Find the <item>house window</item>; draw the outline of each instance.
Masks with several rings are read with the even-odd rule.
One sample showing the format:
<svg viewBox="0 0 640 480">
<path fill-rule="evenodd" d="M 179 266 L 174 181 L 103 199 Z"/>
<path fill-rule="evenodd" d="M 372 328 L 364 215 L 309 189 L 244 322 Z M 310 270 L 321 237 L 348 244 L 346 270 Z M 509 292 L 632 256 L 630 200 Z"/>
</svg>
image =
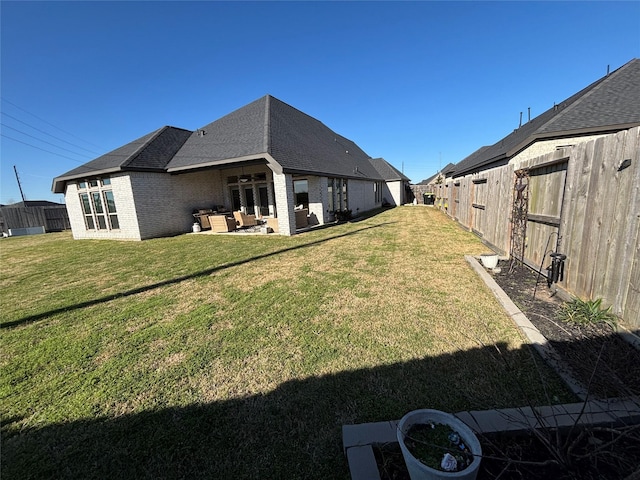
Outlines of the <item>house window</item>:
<svg viewBox="0 0 640 480">
<path fill-rule="evenodd" d="M 328 203 L 330 212 L 348 210 L 347 195 L 347 179 L 337 178 L 328 178 L 328 195 L 329 199 Z"/>
<path fill-rule="evenodd" d="M 88 194 L 82 193 L 80 196 L 84 214 L 86 227 L 88 229 L 95 229 L 95 223 L 94 221 L 90 203 Z"/>
<path fill-rule="evenodd" d="M 255 199 L 254 195 L 253 186 L 250 185 L 243 188 L 244 192 L 245 204 L 247 214 L 251 215 L 255 214 Z"/>
<path fill-rule="evenodd" d="M 268 190 L 267 185 L 258 185 L 257 189 L 258 191 L 258 198 L 259 202 L 258 206 L 259 208 L 259 212 L 261 216 L 269 216 L 269 211 Z"/>
<path fill-rule="evenodd" d="M 294 180 L 293 184 L 294 190 L 295 205 L 303 205 L 304 208 L 308 208 L 309 204 L 308 185 L 308 180 L 304 179 L 305 180 Z"/>
<path fill-rule="evenodd" d="M 375 203 L 381 203 L 382 201 L 382 182 L 374 182 L 373 186 L 374 190 Z"/>
<path fill-rule="evenodd" d="M 102 187 L 110 187 L 111 183 L 109 178 L 103 178 L 101 179 L 92 179 L 84 181 L 78 183 L 79 189 L 81 184 L 88 185 L 89 192 L 84 193 L 80 193 L 80 201 L 87 230 L 105 230 L 120 229 L 113 191 Z"/>
<path fill-rule="evenodd" d="M 106 191 L 104 191 L 104 195 L 105 201 L 107 208 L 107 212 L 112 229 L 120 229 L 119 225 L 113 193 L 110 189 Z"/>
<path fill-rule="evenodd" d="M 232 207 L 233 211 L 240 211 L 241 207 L 240 190 L 238 187 L 234 187 L 232 188 L 231 189 L 231 199 Z"/>
</svg>

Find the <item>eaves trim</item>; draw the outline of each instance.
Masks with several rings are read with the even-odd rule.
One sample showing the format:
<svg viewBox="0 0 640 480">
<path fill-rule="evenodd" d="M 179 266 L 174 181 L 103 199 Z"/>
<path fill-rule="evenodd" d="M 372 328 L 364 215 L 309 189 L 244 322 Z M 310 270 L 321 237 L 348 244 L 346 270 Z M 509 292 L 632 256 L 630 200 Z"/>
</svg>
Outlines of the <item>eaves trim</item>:
<svg viewBox="0 0 640 480">
<path fill-rule="evenodd" d="M 535 134 L 527 138 L 527 140 L 507 151 L 506 156 L 510 158 L 516 155 L 534 143 L 540 141 L 552 140 L 556 139 L 603 134 L 608 134 L 640 126 L 640 122 L 634 122 L 630 123 L 607 126 L 592 127 L 570 130 Z"/>
<path fill-rule="evenodd" d="M 359 171 L 359 175 L 355 174 L 346 175 L 344 174 L 338 174 L 334 172 L 316 171 L 299 169 L 285 168 L 282 173 L 294 175 L 309 175 L 325 177 L 332 178 L 345 178 L 355 180 L 382 181 L 398 181 L 402 179 L 394 180 L 385 180 L 382 176 L 374 177 L 369 176 Z"/>
<path fill-rule="evenodd" d="M 172 167 L 165 169 L 169 173 L 174 173 L 185 172 L 191 170 L 199 170 L 203 168 L 221 166 L 236 163 L 246 162 L 254 160 L 265 160 L 269 163 L 268 157 L 271 155 L 260 154 L 258 155 L 250 155 L 238 157 L 214 160 L 208 160 L 204 157 L 200 157 L 204 161 L 184 166 Z M 198 157 L 192 157 L 197 159 Z"/>
<path fill-rule="evenodd" d="M 451 177 L 444 177 L 447 178 L 458 178 L 483 169 L 495 163 L 503 162 L 507 163 L 509 157 L 505 154 L 501 154 L 497 156 L 482 162 L 474 165 L 463 170 L 457 171 L 454 172 Z"/>
<path fill-rule="evenodd" d="M 61 177 L 56 177 L 53 182 L 52 189 L 52 193 L 64 193 L 66 183 L 76 180 L 85 178 L 90 177 L 97 176 L 114 173 L 123 171 L 121 167 L 114 167 L 100 170 L 89 170 L 84 173 L 79 173 L 72 175 Z"/>
</svg>

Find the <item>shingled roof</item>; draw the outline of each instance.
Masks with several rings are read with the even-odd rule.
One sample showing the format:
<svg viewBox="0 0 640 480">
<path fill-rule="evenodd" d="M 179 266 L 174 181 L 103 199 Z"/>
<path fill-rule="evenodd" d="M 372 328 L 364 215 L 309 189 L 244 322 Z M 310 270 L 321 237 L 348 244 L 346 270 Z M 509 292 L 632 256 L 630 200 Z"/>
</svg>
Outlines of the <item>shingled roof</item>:
<svg viewBox="0 0 640 480">
<path fill-rule="evenodd" d="M 437 179 L 438 176 L 442 175 L 445 177 L 451 177 L 455 171 L 455 166 L 453 163 L 449 163 L 443 168 L 441 170 L 430 177 L 421 181 L 416 185 L 428 185 Z M 482 147 L 485 148 L 487 147 Z"/>
<path fill-rule="evenodd" d="M 91 175 L 96 175 L 112 173 L 120 171 L 164 171 L 167 165 L 192 132 L 191 131 L 169 126 L 165 126 L 78 167 L 54 179 L 52 189 L 54 193 L 64 193 L 65 183 L 69 181 L 79 179 Z"/>
<path fill-rule="evenodd" d="M 371 161 L 370 157 L 352 141 L 334 132 L 318 120 L 271 96 L 267 95 L 195 131 L 166 127 L 157 130 L 62 175 L 54 179 L 53 188 L 54 193 L 64 193 L 65 182 L 89 176 L 131 170 L 147 170 L 174 173 L 233 164 L 256 162 L 268 163 L 273 170 L 279 173 L 308 174 L 374 180 L 383 180 L 381 174 Z"/>
<path fill-rule="evenodd" d="M 618 69 L 593 83 L 525 124 L 493 145 L 481 148 L 458 163 L 455 167 L 454 177 L 461 176 L 481 169 L 508 163 L 509 159 L 537 141 L 558 138 L 614 132 L 640 125 L 640 59 L 634 59 Z"/>
<path fill-rule="evenodd" d="M 318 120 L 271 96 L 267 95 L 195 131 L 168 165 L 167 171 L 174 172 L 238 162 L 265 159 L 277 172 L 312 174 L 353 178 L 382 179 L 370 161 L 370 157 L 352 141 L 334 132 Z"/>
<path fill-rule="evenodd" d="M 385 181 L 410 181 L 410 179 L 401 172 L 386 161 L 382 158 L 376 158 L 370 160 L 374 167 Z"/>
</svg>

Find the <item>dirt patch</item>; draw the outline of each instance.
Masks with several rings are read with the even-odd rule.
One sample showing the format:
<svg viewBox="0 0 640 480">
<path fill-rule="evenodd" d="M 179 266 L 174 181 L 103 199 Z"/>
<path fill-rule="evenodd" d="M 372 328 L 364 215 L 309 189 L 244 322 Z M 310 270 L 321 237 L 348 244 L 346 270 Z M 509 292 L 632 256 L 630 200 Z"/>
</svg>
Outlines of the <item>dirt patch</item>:
<svg viewBox="0 0 640 480">
<path fill-rule="evenodd" d="M 501 261 L 498 265 L 501 273 L 492 273 L 492 277 L 519 308 L 547 339 L 569 366 L 572 374 L 580 383 L 586 387 L 593 398 L 607 398 L 627 396 L 640 393 L 640 352 L 614 332 L 608 324 L 597 324 L 581 325 L 564 322 L 558 319 L 559 310 L 563 302 L 558 296 L 552 295 L 545 278 L 525 266 L 519 265 L 510 272 L 508 261 Z"/>
</svg>

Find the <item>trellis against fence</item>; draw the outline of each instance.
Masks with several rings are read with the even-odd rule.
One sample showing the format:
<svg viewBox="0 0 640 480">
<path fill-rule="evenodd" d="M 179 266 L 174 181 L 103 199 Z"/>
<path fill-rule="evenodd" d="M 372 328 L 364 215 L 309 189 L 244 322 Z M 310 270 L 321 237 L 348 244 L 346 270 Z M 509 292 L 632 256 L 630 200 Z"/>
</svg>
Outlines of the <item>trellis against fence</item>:
<svg viewBox="0 0 640 480">
<path fill-rule="evenodd" d="M 527 168 L 529 177 L 524 261 L 532 267 L 539 268 L 545 255 L 557 250 L 567 255 L 564 279 L 558 285 L 568 292 L 584 299 L 601 298 L 634 328 L 640 328 L 640 126 L 584 142 L 531 159 L 494 168 L 451 180 L 446 188 L 450 206 L 455 202 L 455 209 L 449 209 L 449 214 L 465 227 L 482 237 L 483 241 L 505 253 L 510 253 L 516 245 L 512 245 L 514 203 L 518 198 L 514 188 L 516 171 Z"/>
</svg>

